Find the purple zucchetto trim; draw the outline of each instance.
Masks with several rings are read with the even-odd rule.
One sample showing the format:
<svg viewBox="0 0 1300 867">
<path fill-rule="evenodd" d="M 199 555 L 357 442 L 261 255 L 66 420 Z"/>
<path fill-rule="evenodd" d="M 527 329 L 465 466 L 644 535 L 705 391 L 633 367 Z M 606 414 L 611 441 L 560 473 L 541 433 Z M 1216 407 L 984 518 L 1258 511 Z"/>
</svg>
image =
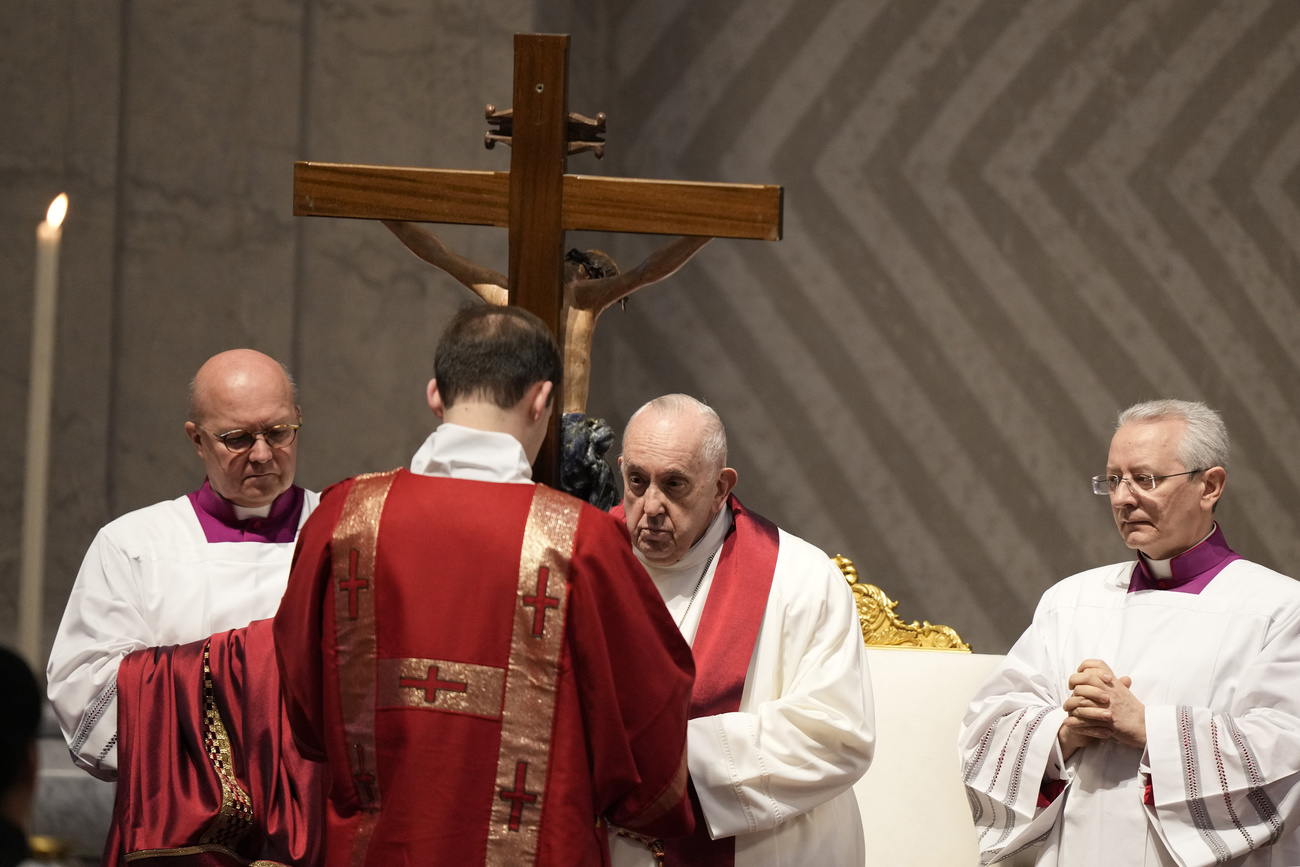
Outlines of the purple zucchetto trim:
<svg viewBox="0 0 1300 867">
<path fill-rule="evenodd" d="M 1145 555 L 1140 553 L 1131 575 L 1128 592 L 1147 590 L 1168 590 L 1198 595 L 1225 566 L 1241 557 L 1229 548 L 1217 522 L 1210 536 L 1189 550 L 1172 558 L 1170 562 L 1172 578 L 1164 579 L 1154 576 L 1148 568 Z"/>
<path fill-rule="evenodd" d="M 206 478 L 200 489 L 187 495 L 190 500 L 208 543 L 233 542 L 290 543 L 295 541 L 304 501 L 304 490 L 294 485 L 277 497 L 266 517 L 255 517 L 244 520 L 238 518 L 231 503 L 213 491 Z"/>
</svg>

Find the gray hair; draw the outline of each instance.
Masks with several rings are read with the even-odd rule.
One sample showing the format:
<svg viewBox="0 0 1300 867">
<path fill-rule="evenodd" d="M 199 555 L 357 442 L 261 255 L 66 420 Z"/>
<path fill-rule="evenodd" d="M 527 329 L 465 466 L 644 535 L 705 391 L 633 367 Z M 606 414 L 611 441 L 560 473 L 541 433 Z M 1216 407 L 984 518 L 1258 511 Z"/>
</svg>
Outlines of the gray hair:
<svg viewBox="0 0 1300 867">
<path fill-rule="evenodd" d="M 725 467 L 727 462 L 727 442 L 725 429 L 718 413 L 711 407 L 692 396 L 680 393 L 674 393 L 661 396 L 649 401 L 634 412 L 628 421 L 625 432 L 640 415 L 649 411 L 662 416 L 677 416 L 689 411 L 695 413 L 702 418 L 705 428 L 702 446 L 702 457 L 711 465 L 720 468 Z"/>
<path fill-rule="evenodd" d="M 1219 412 L 1200 402 L 1164 399 L 1136 403 L 1118 414 L 1116 429 L 1128 423 L 1153 422 L 1168 419 L 1180 419 L 1185 421 L 1186 427 L 1175 455 L 1187 469 L 1206 469 L 1217 466 L 1227 468 L 1230 450 L 1230 442 L 1228 432 Z"/>
</svg>

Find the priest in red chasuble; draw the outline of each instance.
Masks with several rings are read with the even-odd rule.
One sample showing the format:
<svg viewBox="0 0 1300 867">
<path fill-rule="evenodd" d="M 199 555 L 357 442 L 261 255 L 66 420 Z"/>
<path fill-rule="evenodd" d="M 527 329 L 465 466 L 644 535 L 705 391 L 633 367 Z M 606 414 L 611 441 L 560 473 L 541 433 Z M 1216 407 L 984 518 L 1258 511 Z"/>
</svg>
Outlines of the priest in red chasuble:
<svg viewBox="0 0 1300 867">
<path fill-rule="evenodd" d="M 287 592 L 274 623 L 276 651 L 290 724 L 303 755 L 329 763 L 332 777 L 325 832 L 328 865 L 596 865 L 609 863 L 606 821 L 655 837 L 689 833 L 693 823 L 686 791 L 686 717 L 693 679 L 692 657 L 616 520 L 572 497 L 532 483 L 530 466 L 544 439 L 553 388 L 563 369 L 555 342 L 539 319 L 515 307 L 477 307 L 458 313 L 439 342 L 427 402 L 443 423 L 420 448 L 410 469 L 356 477 L 329 488 L 302 533 Z"/>
</svg>

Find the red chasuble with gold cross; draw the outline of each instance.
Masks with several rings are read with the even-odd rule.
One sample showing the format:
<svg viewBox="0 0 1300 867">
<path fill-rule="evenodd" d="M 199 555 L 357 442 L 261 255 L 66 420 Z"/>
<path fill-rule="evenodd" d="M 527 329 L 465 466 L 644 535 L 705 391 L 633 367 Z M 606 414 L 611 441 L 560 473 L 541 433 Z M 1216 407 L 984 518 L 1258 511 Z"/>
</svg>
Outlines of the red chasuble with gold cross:
<svg viewBox="0 0 1300 867">
<path fill-rule="evenodd" d="M 327 811 L 326 848 L 328 865 L 599 865 L 608 861 L 604 819 L 655 837 L 687 833 L 692 823 L 686 789 L 685 724 L 693 677 L 692 659 L 651 582 L 633 556 L 624 529 L 608 515 L 548 487 L 425 477 L 402 470 L 360 477 L 330 488 L 302 531 L 289 586 L 275 621 L 276 647 L 288 715 L 302 754 L 329 762 L 333 780 Z"/>
</svg>

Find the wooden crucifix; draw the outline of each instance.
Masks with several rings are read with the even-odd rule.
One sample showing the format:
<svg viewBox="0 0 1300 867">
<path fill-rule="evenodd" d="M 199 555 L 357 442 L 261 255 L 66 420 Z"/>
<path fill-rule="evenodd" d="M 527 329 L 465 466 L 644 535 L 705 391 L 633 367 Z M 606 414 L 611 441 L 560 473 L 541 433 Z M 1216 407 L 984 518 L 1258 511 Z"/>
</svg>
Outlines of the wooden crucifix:
<svg viewBox="0 0 1300 867">
<path fill-rule="evenodd" d="M 602 148 L 603 116 L 594 121 L 568 113 L 568 35 L 516 34 L 512 109 L 502 113 L 488 108 L 488 120 L 498 128 L 488 133 L 487 144 L 503 141 L 512 147 L 509 173 L 296 162 L 294 168 L 294 215 L 505 226 L 510 230 L 507 300 L 537 314 L 555 333 L 563 354 L 567 352 L 563 285 L 564 231 L 581 230 L 776 240 L 781 236 L 782 188 L 778 186 L 640 180 L 565 174 L 569 154 Z M 555 415 L 534 469 L 537 480 L 559 487 L 557 424 Z M 563 406 L 563 384 L 557 384 L 555 407 Z"/>
</svg>

